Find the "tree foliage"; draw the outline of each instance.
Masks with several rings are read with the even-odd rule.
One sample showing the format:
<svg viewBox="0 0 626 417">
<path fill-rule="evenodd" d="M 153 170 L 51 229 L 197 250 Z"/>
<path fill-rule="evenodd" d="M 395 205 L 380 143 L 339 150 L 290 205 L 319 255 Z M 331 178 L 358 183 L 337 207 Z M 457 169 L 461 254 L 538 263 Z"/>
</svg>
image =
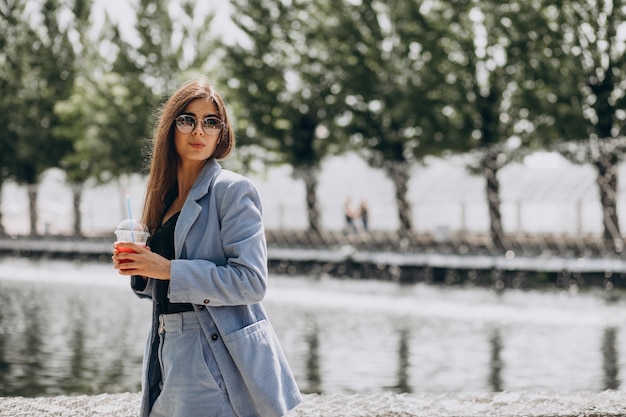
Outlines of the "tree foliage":
<svg viewBox="0 0 626 417">
<path fill-rule="evenodd" d="M 59 161 L 71 150 L 71 140 L 58 133 L 55 129 L 60 123 L 58 116 L 54 111 L 55 103 L 69 96 L 75 75 L 75 54 L 68 35 L 68 29 L 61 24 L 61 14 L 68 10 L 57 0 L 47 0 L 43 2 L 40 9 L 30 12 L 27 7 L 27 2 L 17 0 L 3 4 L 2 11 L 3 19 L 12 26 L 7 30 L 3 48 L 3 58 L 7 63 L 0 75 L 5 91 L 9 93 L 3 105 L 10 108 L 8 120 L 4 120 L 3 142 L 14 142 L 6 146 L 11 160 L 6 163 L 3 170 L 6 175 L 29 187 L 31 234 L 37 234 L 37 213 L 36 209 L 37 185 L 41 174 L 50 168 L 59 166 Z"/>
<path fill-rule="evenodd" d="M 323 2 L 266 0 L 262 1 L 234 0 L 234 21 L 245 36 L 243 41 L 228 46 L 224 62 L 230 78 L 229 86 L 237 103 L 238 138 L 241 144 L 261 148 L 266 162 L 273 163 L 287 163 L 293 167 L 295 176 L 304 179 L 306 190 L 310 231 L 317 231 L 321 228 L 316 198 L 317 173 L 321 162 L 328 154 L 345 149 L 345 141 L 331 130 L 333 118 L 342 102 L 340 81 L 344 70 L 337 62 L 339 55 L 333 52 L 337 42 L 330 44 L 324 36 L 328 29 L 324 27 L 329 14 L 321 12 L 321 6 L 327 5 Z"/>
<path fill-rule="evenodd" d="M 625 135 L 626 107 L 626 91 L 623 86 L 626 81 L 626 47 L 624 42 L 626 7 L 622 0 L 596 0 L 585 2 L 563 0 L 551 7 L 553 32 L 563 34 L 559 43 L 562 53 L 560 60 L 562 72 L 571 82 L 561 84 L 556 92 L 560 102 L 564 103 L 558 116 L 558 132 L 565 141 L 578 141 L 574 146 L 559 146 L 560 151 L 574 163 L 591 163 L 596 170 L 600 201 L 602 208 L 603 236 L 607 244 L 617 252 L 623 251 L 623 240 L 617 211 L 618 181 L 618 164 L 622 162 L 626 146 L 615 138 Z"/>
<path fill-rule="evenodd" d="M 561 35 L 552 31 L 550 2 L 538 0 L 528 1 L 500 2 L 493 0 L 478 0 L 461 2 L 446 1 L 444 8 L 449 14 L 454 9 L 450 30 L 446 34 L 446 42 L 441 44 L 449 57 L 454 75 L 457 94 L 461 99 L 450 103 L 463 120 L 461 130 L 469 135 L 476 155 L 476 164 L 469 169 L 484 176 L 492 242 L 497 248 L 507 249 L 506 234 L 503 228 L 500 204 L 500 187 L 498 173 L 505 164 L 555 140 L 555 118 L 552 112 L 558 98 L 554 91 L 562 81 L 559 75 L 559 44 L 555 41 Z"/>
<path fill-rule="evenodd" d="M 328 30 L 329 34 L 340 46 L 338 55 L 343 72 L 344 110 L 336 119 L 336 125 L 349 135 L 351 148 L 356 150 L 374 167 L 383 169 L 395 185 L 401 233 L 412 233 L 411 205 L 408 200 L 408 184 L 412 164 L 427 156 L 467 150 L 469 146 L 468 135 L 461 123 L 462 119 L 450 104 L 462 98 L 453 88 L 455 80 L 450 71 L 449 59 L 440 43 L 444 41 L 451 18 L 439 7 L 428 8 L 416 2 L 402 2 L 391 6 L 382 1 L 365 0 L 357 3 L 340 2 L 338 8 L 332 15 L 335 19 Z"/>
<path fill-rule="evenodd" d="M 95 36 L 92 30 L 92 0 L 44 0 L 35 4 L 22 0 L 0 1 L 0 22 L 6 29 L 0 35 L 0 181 L 10 178 L 35 187 L 42 171 L 60 165 L 74 186 L 93 178 L 100 183 L 141 171 L 157 110 L 167 95 L 192 74 L 209 73 L 229 90 L 235 116 L 240 155 L 261 159 L 264 164 L 288 164 L 305 183 L 310 231 L 322 229 L 316 195 L 319 164 L 329 155 L 355 149 L 373 167 L 382 168 L 395 183 L 400 231 L 411 233 L 412 223 L 408 183 L 412 166 L 427 156 L 474 152 L 477 163 L 473 170 L 485 176 L 492 240 L 501 248 L 507 247 L 501 220 L 498 172 L 507 163 L 554 141 L 571 141 L 577 145 L 559 149 L 574 161 L 596 166 L 607 241 L 621 236 L 617 214 L 617 165 L 621 160 L 621 142 L 612 140 L 623 135 L 626 103 L 623 27 L 626 9 L 621 0 L 551 1 L 442 0 L 386 2 L 378 0 L 339 1 L 323 0 L 234 0 L 232 17 L 238 32 L 219 35 L 213 28 L 213 13 L 195 1 L 138 0 L 134 9 L 137 21 L 129 37 L 106 16 L 103 27 Z"/>
<path fill-rule="evenodd" d="M 81 70 L 73 87 L 73 93 L 68 99 L 57 103 L 56 111 L 65 123 L 57 130 L 72 138 L 73 150 L 61 161 L 74 191 L 75 233 L 80 234 L 80 195 L 85 182 L 90 179 L 103 183 L 131 174 L 145 170 L 150 137 L 157 110 L 163 98 L 180 80 L 180 72 L 195 66 L 199 69 L 206 64 L 204 58 L 210 53 L 213 44 L 199 25 L 206 25 L 212 18 L 212 14 L 198 13 L 192 2 L 183 2 L 177 19 L 170 13 L 167 2 L 161 1 L 143 1 L 136 6 L 137 20 L 136 29 L 137 41 L 132 42 L 122 36 L 120 28 L 106 16 L 103 26 L 95 39 L 91 39 L 84 24 L 88 14 L 82 19 L 76 14 L 77 38 L 81 46 Z M 173 21 L 185 21 L 185 26 L 175 25 Z"/>
</svg>

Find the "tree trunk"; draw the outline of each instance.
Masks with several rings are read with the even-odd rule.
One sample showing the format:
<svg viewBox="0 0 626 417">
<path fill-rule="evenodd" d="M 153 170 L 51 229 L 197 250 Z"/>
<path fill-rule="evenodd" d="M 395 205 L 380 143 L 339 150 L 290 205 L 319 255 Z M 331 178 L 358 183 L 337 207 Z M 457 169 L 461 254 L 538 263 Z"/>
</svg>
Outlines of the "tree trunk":
<svg viewBox="0 0 626 417">
<path fill-rule="evenodd" d="M 0 180 L 0 236 L 2 236 L 6 234 L 5 231 L 3 224 L 2 209 L 2 193 L 4 184 L 4 180 Z"/>
<path fill-rule="evenodd" d="M 594 163 L 598 174 L 596 180 L 599 190 L 603 221 L 603 238 L 608 249 L 617 253 L 621 252 L 623 248 L 623 240 L 621 235 L 617 210 L 618 176 L 618 170 L 616 164 L 611 163 L 611 155 L 606 152 L 601 150 Z"/>
<path fill-rule="evenodd" d="M 499 152 L 493 151 L 488 151 L 484 158 L 483 171 L 486 182 L 486 194 L 487 198 L 490 224 L 490 237 L 493 244 L 497 249 L 502 250 L 506 249 L 506 240 L 502 224 L 501 203 L 499 193 L 499 181 L 497 175 L 499 168 L 497 157 Z"/>
<path fill-rule="evenodd" d="M 408 184 L 410 177 L 410 173 L 411 163 L 394 162 L 396 163 L 389 163 L 386 167 L 387 174 L 394 184 L 395 190 L 395 195 L 398 213 L 399 223 L 400 223 L 398 232 L 401 237 L 409 236 L 413 232 L 412 219 L 412 210 L 411 205 L 407 198 L 408 192 Z"/>
<path fill-rule="evenodd" d="M 80 183 L 78 184 L 72 184 L 73 200 L 73 206 L 74 222 L 73 231 L 75 236 L 82 236 L 82 218 L 80 208 L 81 205 L 84 186 L 84 184 Z"/>
<path fill-rule="evenodd" d="M 321 233 L 320 212 L 316 195 L 318 183 L 317 170 L 312 167 L 300 167 L 297 172 L 297 176 L 303 179 L 305 184 L 307 208 L 308 220 L 309 226 L 308 231 L 319 234 Z"/>
<path fill-rule="evenodd" d="M 38 236 L 37 229 L 38 217 L 37 206 L 38 188 L 38 184 L 28 184 L 29 207 L 30 219 L 30 236 Z"/>
</svg>

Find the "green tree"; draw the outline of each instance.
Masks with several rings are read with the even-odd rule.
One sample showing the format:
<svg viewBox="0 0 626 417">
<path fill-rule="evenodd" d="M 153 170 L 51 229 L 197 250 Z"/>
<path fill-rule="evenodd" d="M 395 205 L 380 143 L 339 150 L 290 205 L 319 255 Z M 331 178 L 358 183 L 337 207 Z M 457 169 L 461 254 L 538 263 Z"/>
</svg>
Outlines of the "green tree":
<svg viewBox="0 0 626 417">
<path fill-rule="evenodd" d="M 381 168 L 394 183 L 401 236 L 408 236 L 413 232 L 412 209 L 407 195 L 412 166 L 427 156 L 468 149 L 469 145 L 461 117 L 450 104 L 463 98 L 454 89 L 455 79 L 442 43 L 445 42 L 450 22 L 450 9 L 425 6 L 417 2 L 398 2 L 392 6 L 382 1 L 364 0 L 357 3 L 342 2 L 342 10 L 332 14 L 330 36 L 339 37 L 337 55 L 345 72 L 344 89 L 346 109 L 336 120 L 337 124 L 345 129 L 351 137 L 351 146 L 361 154 L 373 168 Z"/>
<path fill-rule="evenodd" d="M 603 238 L 608 248 L 616 252 L 623 251 L 623 241 L 617 209 L 618 193 L 618 165 L 624 158 L 626 147 L 622 138 L 626 131 L 626 92 L 623 87 L 626 80 L 626 59 L 623 32 L 626 19 L 626 4 L 620 0 L 601 0 L 586 2 L 564 0 L 549 6 L 553 33 L 561 35 L 558 39 L 561 53 L 559 75 L 570 82 L 555 85 L 554 93 L 561 105 L 554 110 L 553 116 L 557 121 L 558 133 L 563 140 L 574 141 L 560 148 L 562 154 L 574 163 L 591 163 L 598 173 L 596 178 L 602 210 Z"/>
<path fill-rule="evenodd" d="M 4 28 L 0 33 L 0 88 L 0 208 L 2 201 L 2 188 L 5 181 L 15 172 L 17 136 L 11 131 L 14 129 L 12 116 L 15 112 L 18 99 L 18 82 L 21 72 L 20 47 L 26 43 L 23 38 L 28 36 L 32 31 L 23 18 L 25 14 L 24 9 L 26 5 L 25 1 L 10 2 L 0 3 L 0 26 Z M 2 218 L 2 212 L 0 209 L 0 235 L 5 233 Z"/>
<path fill-rule="evenodd" d="M 342 100 L 338 98 L 341 91 L 341 78 L 343 71 L 337 64 L 328 65 L 338 59 L 333 48 L 337 45 L 326 43 L 323 37 L 325 21 L 331 16 L 323 13 L 319 6 L 320 2 L 296 1 L 287 4 L 278 0 L 259 1 L 234 0 L 234 21 L 243 33 L 244 40 L 228 45 L 224 62 L 229 78 L 228 85 L 237 104 L 236 109 L 238 136 L 241 145 L 257 149 L 266 162 L 290 165 L 293 169 L 293 177 L 302 179 L 305 184 L 309 231 L 315 233 L 322 231 L 316 193 L 319 170 L 322 159 L 331 152 L 338 152 L 346 146 L 341 139 L 331 133 L 332 120 Z"/>
<path fill-rule="evenodd" d="M 124 78 L 113 70 L 119 52 L 125 44 L 121 39 L 119 30 L 106 15 L 102 29 L 96 35 L 90 34 L 90 13 L 93 3 L 81 1 L 76 3 L 74 10 L 75 45 L 81 52 L 80 56 L 81 64 L 74 83 L 71 96 L 56 103 L 55 110 L 62 123 L 56 131 L 72 140 L 72 151 L 63 158 L 61 165 L 66 174 L 66 180 L 73 191 L 74 235 L 82 235 L 82 222 L 80 209 L 86 181 L 93 180 L 98 184 L 106 183 L 123 175 L 141 171 L 143 159 L 141 148 L 143 142 L 137 139 L 137 134 L 141 138 L 147 138 L 149 131 L 148 123 L 137 123 L 133 111 L 137 103 L 135 92 L 130 89 Z M 143 115 L 149 114 L 150 110 L 144 109 Z"/>
<path fill-rule="evenodd" d="M 83 32 L 78 29 L 83 44 L 83 69 L 75 85 L 74 93 L 68 100 L 58 103 L 57 110 L 66 123 L 61 130 L 73 138 L 73 152 L 63 159 L 63 165 L 74 194 L 75 234 L 81 234 L 80 204 L 85 181 L 92 179 L 99 183 L 105 183 L 143 170 L 148 140 L 150 136 L 155 112 L 164 94 L 180 80 L 180 71 L 201 71 L 207 67 L 207 59 L 214 51 L 214 43 L 207 30 L 213 18 L 213 13 L 199 13 L 193 1 L 179 3 L 180 9 L 172 11 L 178 15 L 174 17 L 164 1 L 144 1 L 135 8 L 137 15 L 137 24 L 135 28 L 139 43 L 135 45 L 122 36 L 119 28 L 106 15 L 104 25 L 97 39 L 93 41 Z M 107 55 L 101 56 L 100 49 Z M 173 25 L 174 20 L 181 24 Z"/>
<path fill-rule="evenodd" d="M 76 236 L 82 235 L 82 219 L 80 210 L 85 183 L 92 179 L 99 183 L 106 183 L 112 179 L 112 173 L 115 168 L 115 151 L 111 137 L 103 127 L 112 124 L 110 106 L 108 98 L 122 90 L 122 94 L 122 100 L 128 98 L 123 95 L 125 91 L 117 82 L 117 78 L 112 74 L 99 80 L 97 84 L 86 78 L 80 77 L 76 80 L 73 94 L 66 100 L 58 102 L 55 109 L 62 123 L 58 130 L 68 137 L 72 138 L 72 151 L 63 158 L 61 165 L 66 174 L 66 180 L 72 189 L 74 221 L 73 231 Z"/>
<path fill-rule="evenodd" d="M 46 0 L 40 9 L 30 13 L 26 11 L 25 2 L 12 2 L 7 8 L 8 13 L 15 13 L 8 23 L 15 24 L 19 34 L 12 39 L 14 43 L 8 48 L 19 53 L 10 57 L 9 73 L 5 81 L 14 83 L 13 89 L 14 97 L 8 99 L 7 103 L 11 105 L 10 119 L 4 134 L 7 139 L 15 142 L 15 149 L 10 149 L 14 161 L 8 165 L 8 174 L 18 182 L 28 187 L 30 214 L 30 234 L 37 234 L 37 211 L 36 207 L 39 176 L 49 168 L 58 166 L 60 160 L 71 148 L 71 141 L 54 133 L 55 127 L 59 125 L 59 120 L 53 110 L 55 102 L 68 96 L 70 92 L 74 76 L 74 52 L 71 46 L 67 30 L 60 25 L 60 16 L 66 9 L 57 0 Z"/>
<path fill-rule="evenodd" d="M 55 103 L 54 110 L 59 119 L 59 124 L 55 129 L 55 133 L 59 136 L 68 138 L 72 143 L 72 150 L 63 157 L 60 164 L 66 175 L 66 180 L 70 185 L 73 195 L 74 235 L 82 235 L 82 219 L 80 210 L 85 182 L 97 174 L 97 161 L 101 161 L 103 156 L 100 150 L 101 145 L 98 140 L 99 128 L 99 122 L 103 115 L 101 106 L 94 106 L 92 100 L 102 96 L 94 94 L 92 80 L 94 68 L 99 68 L 103 62 L 97 51 L 96 44 L 90 37 L 92 0 L 75 0 L 72 9 L 73 15 L 71 21 L 67 25 L 73 36 L 73 47 L 76 52 L 76 73 L 71 94 L 66 100 L 61 100 Z"/>
<path fill-rule="evenodd" d="M 556 81 L 553 77 L 559 51 L 553 45 L 549 26 L 550 18 L 546 4 L 540 1 L 521 1 L 503 3 L 493 0 L 463 1 L 465 2 L 446 1 L 443 7 L 454 12 L 447 39 L 441 43 L 449 57 L 458 90 L 456 96 L 463 96 L 462 100 L 453 102 L 457 113 L 463 115 L 464 131 L 470 131 L 471 139 L 477 149 L 477 166 L 471 167 L 476 172 L 481 172 L 485 179 L 491 239 L 496 249 L 502 250 L 509 246 L 502 224 L 499 171 L 502 167 L 517 157 L 521 157 L 554 137 L 548 134 L 554 129 L 554 118 L 546 116 L 547 109 L 554 105 L 555 97 L 549 86 Z"/>
</svg>

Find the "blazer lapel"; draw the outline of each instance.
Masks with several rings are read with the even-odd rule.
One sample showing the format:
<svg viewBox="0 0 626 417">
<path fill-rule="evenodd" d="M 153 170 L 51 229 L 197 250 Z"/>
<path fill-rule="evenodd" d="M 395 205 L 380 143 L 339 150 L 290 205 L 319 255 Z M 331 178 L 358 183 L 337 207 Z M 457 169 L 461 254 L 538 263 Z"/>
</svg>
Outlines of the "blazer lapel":
<svg viewBox="0 0 626 417">
<path fill-rule="evenodd" d="M 212 157 L 205 164 L 193 185 L 185 202 L 178 220 L 175 227 L 175 258 L 180 259 L 182 255 L 183 244 L 188 234 L 191 227 L 196 221 L 203 208 L 196 202 L 209 193 L 212 183 L 222 168 L 220 164 Z"/>
</svg>

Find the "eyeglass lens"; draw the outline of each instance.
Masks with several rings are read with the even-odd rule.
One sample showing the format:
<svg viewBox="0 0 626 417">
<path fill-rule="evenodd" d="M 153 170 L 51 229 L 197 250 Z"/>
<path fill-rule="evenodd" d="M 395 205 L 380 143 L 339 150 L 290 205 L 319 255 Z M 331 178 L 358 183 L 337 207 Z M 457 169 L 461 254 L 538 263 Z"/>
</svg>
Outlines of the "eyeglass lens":
<svg viewBox="0 0 626 417">
<path fill-rule="evenodd" d="M 175 120 L 177 129 L 182 133 L 188 133 L 192 132 L 196 125 L 197 121 L 195 117 L 188 115 L 180 115 Z M 212 117 L 208 117 L 203 119 L 202 120 L 202 126 L 204 131 L 209 134 L 214 134 L 220 131 L 222 127 L 222 122 L 218 118 Z"/>
</svg>

